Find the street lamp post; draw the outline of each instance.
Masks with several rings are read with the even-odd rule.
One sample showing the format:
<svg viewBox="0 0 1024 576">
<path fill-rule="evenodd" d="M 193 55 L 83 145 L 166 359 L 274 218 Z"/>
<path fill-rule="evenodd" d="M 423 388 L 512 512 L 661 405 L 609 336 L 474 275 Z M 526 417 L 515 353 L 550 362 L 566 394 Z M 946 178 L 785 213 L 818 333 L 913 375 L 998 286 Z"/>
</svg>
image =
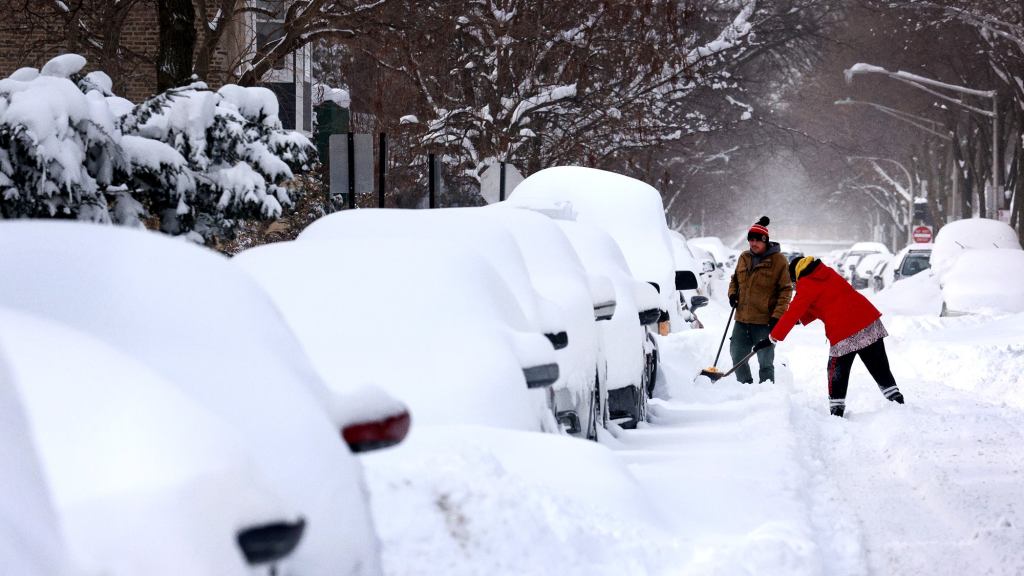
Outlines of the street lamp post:
<svg viewBox="0 0 1024 576">
<path fill-rule="evenodd" d="M 992 186 L 986 202 L 989 212 L 989 217 L 994 218 L 998 216 L 996 203 L 1000 193 L 999 127 L 998 114 L 998 95 L 996 90 L 979 90 L 946 83 L 903 71 L 894 72 L 878 66 L 862 63 L 858 63 L 843 72 L 847 83 L 851 83 L 855 75 L 872 73 L 884 75 L 912 86 L 968 110 L 991 118 L 993 122 L 992 165 Z M 962 100 L 942 93 L 937 90 L 946 90 L 992 100 L 992 110 L 987 110 L 968 104 Z"/>
</svg>

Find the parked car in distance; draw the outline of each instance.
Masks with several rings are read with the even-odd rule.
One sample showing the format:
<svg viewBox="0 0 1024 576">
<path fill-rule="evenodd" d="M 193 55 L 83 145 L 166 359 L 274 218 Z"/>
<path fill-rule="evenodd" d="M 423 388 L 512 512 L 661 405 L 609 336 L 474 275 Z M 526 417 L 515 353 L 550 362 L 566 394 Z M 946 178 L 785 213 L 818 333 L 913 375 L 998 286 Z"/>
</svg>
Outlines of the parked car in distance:
<svg viewBox="0 0 1024 576">
<path fill-rule="evenodd" d="M 390 237 L 362 243 L 359 250 L 345 250 L 344 240 L 278 242 L 245 250 L 236 256 L 233 262 L 252 275 L 269 294 L 327 382 L 373 382 L 410 406 L 417 426 L 464 424 L 537 431 L 556 429 L 544 398 L 534 399 L 529 389 L 552 386 L 558 375 L 555 353 L 549 341 L 529 324 L 506 285 L 492 265 L 470 247 L 438 237 L 428 242 L 412 237 Z"/>
<path fill-rule="evenodd" d="M 186 573 L 201 576 L 269 574 L 298 546 L 305 528 L 304 520 L 266 481 L 239 442 L 239 434 L 143 364 L 83 332 L 29 315 L 0 308 L 0 342 L 8 355 L 11 375 L 21 396 L 64 536 L 68 543 L 74 571 L 81 574 L 175 576 Z"/>
<path fill-rule="evenodd" d="M 930 262 L 933 244 L 929 243 L 912 243 L 904 248 L 894 256 L 892 267 L 892 280 L 893 282 L 910 277 L 922 271 L 930 268 L 931 264 Z"/>
<path fill-rule="evenodd" d="M 891 254 L 873 253 L 869 253 L 862 257 L 851 269 L 851 284 L 856 289 L 865 289 L 872 288 L 874 283 L 875 271 L 882 266 L 892 258 Z"/>
<path fill-rule="evenodd" d="M 302 540 L 280 571 L 313 576 L 341 574 L 380 574 L 379 546 L 369 511 L 361 464 L 342 440 L 342 426 L 328 417 L 329 391 L 270 299 L 250 277 L 217 252 L 149 231 L 65 221 L 13 221 L 0 227 L 0 278 L 0 305 L 56 321 L 89 334 L 142 362 L 231 427 L 271 488 L 307 521 Z"/>
</svg>

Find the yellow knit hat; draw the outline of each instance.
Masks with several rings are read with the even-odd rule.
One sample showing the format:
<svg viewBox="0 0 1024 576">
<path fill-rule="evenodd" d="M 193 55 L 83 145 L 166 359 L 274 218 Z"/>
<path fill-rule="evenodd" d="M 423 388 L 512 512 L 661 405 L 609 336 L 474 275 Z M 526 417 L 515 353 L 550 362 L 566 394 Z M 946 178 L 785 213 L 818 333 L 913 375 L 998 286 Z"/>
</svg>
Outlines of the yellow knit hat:
<svg viewBox="0 0 1024 576">
<path fill-rule="evenodd" d="M 809 264 L 816 259 L 812 256 L 806 256 L 798 260 L 795 267 L 795 277 L 791 280 L 796 281 L 801 276 L 803 272 Z"/>
</svg>

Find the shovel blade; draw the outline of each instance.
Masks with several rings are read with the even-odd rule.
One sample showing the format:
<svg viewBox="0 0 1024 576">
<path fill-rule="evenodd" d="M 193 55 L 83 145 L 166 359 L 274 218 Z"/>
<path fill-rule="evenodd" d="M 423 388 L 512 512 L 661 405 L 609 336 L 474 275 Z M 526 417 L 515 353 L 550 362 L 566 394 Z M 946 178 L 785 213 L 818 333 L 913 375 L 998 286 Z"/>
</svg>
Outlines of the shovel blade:
<svg viewBox="0 0 1024 576">
<path fill-rule="evenodd" d="M 699 376 L 707 377 L 711 382 L 715 382 L 723 377 L 723 374 L 717 370 L 712 368 L 702 370 Z"/>
</svg>

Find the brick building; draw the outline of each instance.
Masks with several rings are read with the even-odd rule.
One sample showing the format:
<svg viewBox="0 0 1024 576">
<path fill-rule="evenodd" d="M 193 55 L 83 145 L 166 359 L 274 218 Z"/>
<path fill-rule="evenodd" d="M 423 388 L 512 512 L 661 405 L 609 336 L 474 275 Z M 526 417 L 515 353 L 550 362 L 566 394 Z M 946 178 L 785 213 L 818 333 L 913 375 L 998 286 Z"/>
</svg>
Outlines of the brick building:
<svg viewBox="0 0 1024 576">
<path fill-rule="evenodd" d="M 159 41 L 159 27 L 155 0 L 134 0 L 115 2 L 108 0 L 84 0 L 64 4 L 68 9 L 51 0 L 0 0 L 0 79 L 25 66 L 39 68 L 54 56 L 70 52 L 82 54 L 89 62 L 87 70 L 102 70 L 112 77 L 115 93 L 135 102 L 139 102 L 157 92 L 156 60 Z M 223 24 L 223 32 L 213 39 L 200 14 L 200 5 L 213 4 L 194 0 L 197 10 L 197 35 L 195 65 L 200 77 L 214 89 L 237 79 L 237 74 L 264 44 L 276 41 L 283 20 L 267 19 L 246 12 Z M 306 46 L 280 62 L 264 76 L 262 84 L 275 92 L 280 103 L 280 117 L 286 128 L 297 129 L 309 133 L 311 129 L 311 50 Z M 254 2 L 264 8 L 284 5 L 282 1 L 237 0 Z M 210 7 L 208 17 L 216 17 L 215 7 Z"/>
</svg>

